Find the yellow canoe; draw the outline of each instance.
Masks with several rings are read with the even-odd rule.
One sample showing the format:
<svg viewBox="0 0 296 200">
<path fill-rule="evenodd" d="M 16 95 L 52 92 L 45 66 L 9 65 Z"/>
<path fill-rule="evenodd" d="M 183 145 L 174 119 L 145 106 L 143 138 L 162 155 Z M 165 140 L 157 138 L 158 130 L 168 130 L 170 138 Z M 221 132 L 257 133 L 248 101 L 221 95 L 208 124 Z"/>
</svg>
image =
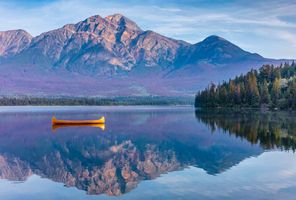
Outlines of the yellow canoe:
<svg viewBox="0 0 296 200">
<path fill-rule="evenodd" d="M 72 125 L 89 124 L 104 124 L 105 122 L 105 118 L 104 116 L 99 119 L 95 120 L 59 120 L 54 117 L 52 117 L 52 124 L 55 125 L 59 124 L 60 125 Z"/>
</svg>

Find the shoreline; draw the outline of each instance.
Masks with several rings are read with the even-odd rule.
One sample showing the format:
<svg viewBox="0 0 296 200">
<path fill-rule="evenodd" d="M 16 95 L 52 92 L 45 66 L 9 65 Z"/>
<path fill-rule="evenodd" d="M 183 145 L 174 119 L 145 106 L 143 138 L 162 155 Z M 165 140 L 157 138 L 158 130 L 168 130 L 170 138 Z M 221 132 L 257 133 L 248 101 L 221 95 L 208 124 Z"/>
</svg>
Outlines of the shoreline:
<svg viewBox="0 0 296 200">
<path fill-rule="evenodd" d="M 194 97 L 182 97 L 176 96 L 178 97 L 154 96 L 143 96 L 117 97 L 32 97 L 28 96 L 24 97 L 7 97 L 3 96 L 5 97 L 0 98 L 0 106 L 138 106 L 142 105 L 145 106 L 152 105 L 150 106 L 157 105 L 161 106 L 166 105 L 171 106 L 185 105 L 194 106 Z"/>
<path fill-rule="evenodd" d="M 254 107 L 194 107 L 195 109 L 195 111 L 218 111 L 220 112 L 225 111 L 229 112 L 230 111 L 235 112 L 254 111 L 258 112 L 259 110 L 261 113 L 268 112 L 282 112 L 280 111 L 289 112 L 296 112 L 296 110 L 290 109 L 271 108 L 266 108 Z"/>
</svg>

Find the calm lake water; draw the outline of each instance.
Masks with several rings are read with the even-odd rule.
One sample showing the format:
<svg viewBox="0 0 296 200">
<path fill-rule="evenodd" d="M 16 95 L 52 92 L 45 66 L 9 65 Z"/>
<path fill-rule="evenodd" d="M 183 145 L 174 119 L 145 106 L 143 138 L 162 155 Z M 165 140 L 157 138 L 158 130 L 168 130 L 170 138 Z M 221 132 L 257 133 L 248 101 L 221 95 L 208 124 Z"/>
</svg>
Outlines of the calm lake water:
<svg viewBox="0 0 296 200">
<path fill-rule="evenodd" d="M 191 107 L 0 107 L 0 199 L 6 200 L 69 199 L 73 200 L 98 199 L 162 199 L 193 199 L 212 200 L 277 199 L 294 200 L 296 195 L 296 156 L 294 152 L 296 145 L 296 115 L 292 113 L 281 112 L 273 113 L 261 113 L 254 111 L 239 113 L 223 111 L 196 111 Z M 106 127 L 51 127 L 51 118 L 54 114 L 59 119 L 95 119 L 104 114 L 106 121 Z"/>
</svg>

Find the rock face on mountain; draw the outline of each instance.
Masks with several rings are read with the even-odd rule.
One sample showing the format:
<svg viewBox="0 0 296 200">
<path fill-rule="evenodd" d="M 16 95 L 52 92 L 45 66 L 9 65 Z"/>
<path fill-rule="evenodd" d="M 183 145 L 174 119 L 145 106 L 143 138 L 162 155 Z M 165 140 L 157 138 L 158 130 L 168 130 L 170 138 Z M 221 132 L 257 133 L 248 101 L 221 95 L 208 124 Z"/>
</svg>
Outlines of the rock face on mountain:
<svg viewBox="0 0 296 200">
<path fill-rule="evenodd" d="M 19 53 L 23 50 L 29 47 L 30 43 L 31 43 L 32 37 L 30 34 L 23 30 L 12 30 L 10 31 L 1 31 L 0 34 L 0 56 L 11 56 Z"/>
<path fill-rule="evenodd" d="M 141 95 L 141 92 L 132 90 L 129 88 L 138 88 L 146 94 L 151 95 L 192 95 L 192 91 L 198 88 L 186 88 L 190 85 L 198 85 L 198 75 L 207 76 L 206 72 L 202 75 L 200 68 L 208 67 L 210 71 L 220 65 L 227 65 L 229 69 L 235 64 L 248 64 L 248 68 L 258 66 L 270 60 L 265 59 L 259 55 L 247 52 L 226 40 L 217 36 L 210 36 L 203 41 L 193 45 L 180 40 L 176 40 L 163 36 L 152 31 L 145 31 L 138 27 L 136 23 L 119 13 L 103 18 L 98 15 L 93 16 L 75 24 L 69 24 L 58 29 L 47 32 L 35 37 L 31 36 L 23 30 L 0 32 L 0 70 L 2 74 L 3 82 L 8 90 L 0 90 L 1 94 L 27 94 L 38 93 L 52 95 L 59 86 L 54 84 L 58 82 L 74 89 L 60 92 L 64 95 L 84 95 L 77 90 L 76 82 L 92 82 L 93 91 L 86 94 L 91 95 L 110 96 L 127 95 Z M 96 85 L 111 85 L 115 82 L 123 87 L 126 92 L 121 94 L 112 86 L 115 93 L 97 90 Z M 154 91 L 150 85 L 152 77 L 158 85 L 159 91 Z M 164 77 L 178 77 L 178 81 L 164 80 Z M 45 83 L 44 74 L 47 75 L 48 81 L 55 82 L 49 86 Z M 179 78 L 187 78 L 187 74 L 191 76 L 192 80 L 183 81 Z M 121 80 L 122 74 L 126 74 L 129 81 Z M 225 74 L 221 79 L 229 77 L 233 74 L 230 72 Z M 202 86 L 207 85 L 210 80 L 204 80 Z M 13 73 L 14 83 L 9 79 Z M 102 78 L 107 78 L 110 82 L 102 81 Z M 183 68 L 193 69 L 184 72 Z M 116 80 L 111 82 L 109 76 Z M 166 76 L 172 72 L 173 76 Z M 64 82 L 68 79 L 73 81 Z M 84 75 L 94 78 L 90 79 Z"/>
</svg>

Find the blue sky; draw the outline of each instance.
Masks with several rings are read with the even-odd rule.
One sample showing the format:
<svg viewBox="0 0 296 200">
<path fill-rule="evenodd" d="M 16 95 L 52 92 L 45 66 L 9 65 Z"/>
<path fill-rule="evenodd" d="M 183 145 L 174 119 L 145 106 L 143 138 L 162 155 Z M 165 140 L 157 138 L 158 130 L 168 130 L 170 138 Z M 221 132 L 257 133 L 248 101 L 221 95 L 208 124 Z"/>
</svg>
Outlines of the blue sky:
<svg viewBox="0 0 296 200">
<path fill-rule="evenodd" d="M 144 30 L 152 30 L 172 38 L 184 40 L 191 43 L 199 42 L 209 35 L 218 35 L 227 39 L 246 50 L 258 53 L 266 57 L 275 58 L 289 58 L 296 59 L 296 0 L 262 0 L 257 2 L 250 0 L 213 0 L 209 1 L 201 0 L 142 0 L 138 1 L 134 0 L 82 0 L 0 0 L 0 30 L 24 29 L 35 36 L 43 32 L 60 27 L 68 23 L 75 23 L 93 15 L 107 16 L 116 13 L 121 13 L 133 20 Z"/>
</svg>

